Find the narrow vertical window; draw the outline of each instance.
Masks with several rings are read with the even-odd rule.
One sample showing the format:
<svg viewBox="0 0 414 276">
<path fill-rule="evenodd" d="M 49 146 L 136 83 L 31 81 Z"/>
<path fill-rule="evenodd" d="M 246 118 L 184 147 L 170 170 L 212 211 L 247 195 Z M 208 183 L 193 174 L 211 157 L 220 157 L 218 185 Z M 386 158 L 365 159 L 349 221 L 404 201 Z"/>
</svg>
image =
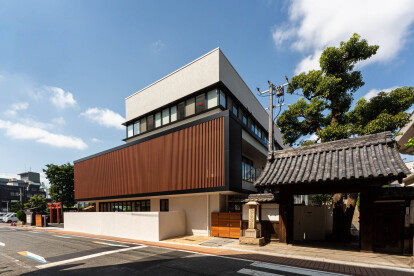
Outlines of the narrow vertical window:
<svg viewBox="0 0 414 276">
<path fill-rule="evenodd" d="M 177 119 L 180 120 L 184 118 L 185 118 L 185 102 L 182 102 L 178 104 L 178 108 L 177 112 L 178 114 Z"/>
<path fill-rule="evenodd" d="M 217 89 L 215 89 L 208 92 L 207 93 L 207 109 L 213 108 L 214 107 L 218 105 L 218 100 Z"/>
<path fill-rule="evenodd" d="M 140 132 L 142 133 L 147 131 L 147 125 L 146 121 L 147 122 L 146 118 L 144 118 L 140 120 Z"/>
<path fill-rule="evenodd" d="M 135 122 L 134 125 L 134 135 L 136 135 L 140 134 L 140 122 L 138 121 L 139 122 Z"/>
<path fill-rule="evenodd" d="M 247 125 L 247 121 L 248 123 L 247 118 L 247 117 L 243 115 L 243 119 L 242 120 L 244 125 Z"/>
<path fill-rule="evenodd" d="M 165 125 L 169 123 L 170 121 L 170 113 L 168 107 L 166 110 L 165 108 L 162 112 L 162 125 Z"/>
<path fill-rule="evenodd" d="M 160 211 L 163 212 L 168 212 L 169 210 L 169 199 L 160 199 Z"/>
<path fill-rule="evenodd" d="M 170 108 L 171 114 L 171 122 L 173 122 L 177 120 L 177 106 L 173 106 Z"/>
<path fill-rule="evenodd" d="M 133 125 L 131 124 L 127 126 L 127 136 L 128 138 L 133 136 Z"/>
<path fill-rule="evenodd" d="M 153 115 L 149 115 L 147 118 L 147 130 L 149 131 L 154 129 L 154 117 Z"/>
<path fill-rule="evenodd" d="M 155 114 L 155 127 L 157 128 L 161 126 L 161 112 L 159 112 Z"/>
<path fill-rule="evenodd" d="M 186 117 L 191 115 L 195 114 L 195 99 L 193 98 L 191 98 L 187 100 L 186 99 L 185 115 Z"/>
<path fill-rule="evenodd" d="M 232 107 L 232 111 L 235 116 L 237 117 L 238 115 L 238 110 L 237 106 L 233 105 Z"/>
<path fill-rule="evenodd" d="M 221 105 L 225 108 L 227 107 L 226 96 L 224 92 L 220 90 L 220 105 Z"/>
<path fill-rule="evenodd" d="M 206 102 L 205 95 L 204 93 L 202 94 L 197 96 L 196 99 L 196 112 L 199 113 L 205 110 L 206 108 Z"/>
</svg>

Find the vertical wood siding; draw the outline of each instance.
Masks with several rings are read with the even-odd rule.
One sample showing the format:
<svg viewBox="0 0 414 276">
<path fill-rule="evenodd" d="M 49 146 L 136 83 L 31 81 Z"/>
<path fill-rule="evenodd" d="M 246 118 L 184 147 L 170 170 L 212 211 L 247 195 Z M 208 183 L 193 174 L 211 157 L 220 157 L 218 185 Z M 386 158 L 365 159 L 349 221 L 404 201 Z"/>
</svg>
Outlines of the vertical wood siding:
<svg viewBox="0 0 414 276">
<path fill-rule="evenodd" d="M 220 187 L 225 186 L 224 177 L 224 118 L 222 117 L 124 148 L 82 161 L 74 164 L 75 174 L 75 199 L 81 199 L 136 194 Z"/>
</svg>

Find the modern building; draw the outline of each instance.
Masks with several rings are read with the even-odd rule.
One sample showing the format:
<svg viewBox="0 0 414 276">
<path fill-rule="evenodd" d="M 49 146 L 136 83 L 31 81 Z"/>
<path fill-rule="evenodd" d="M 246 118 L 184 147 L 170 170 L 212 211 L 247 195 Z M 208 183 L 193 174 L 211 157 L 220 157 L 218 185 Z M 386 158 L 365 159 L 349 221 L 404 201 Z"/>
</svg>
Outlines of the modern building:
<svg viewBox="0 0 414 276">
<path fill-rule="evenodd" d="M 40 195 L 46 199 L 46 191 L 42 187 L 42 183 L 40 183 L 40 174 L 33 172 L 25 172 L 20 174 L 20 180 L 13 178 L 9 179 L 5 178 L 0 178 L 0 211 L 6 212 L 10 211 L 10 207 L 12 202 L 21 201 L 23 204 L 28 202 L 29 199 L 34 195 Z"/>
<path fill-rule="evenodd" d="M 267 159 L 268 113 L 231 64 L 221 50 L 217 48 L 126 98 L 125 144 L 78 160 L 74 162 L 75 176 L 75 200 L 92 202 L 96 203 L 97 211 L 101 213 L 122 212 L 149 212 L 158 214 L 160 219 L 169 213 L 180 212 L 184 213 L 184 234 L 211 235 L 211 214 L 218 212 L 241 212 L 241 197 L 256 191 L 252 184 L 264 168 Z M 65 229 L 78 230 L 76 223 L 81 223 L 81 219 L 72 220 L 68 217 L 82 214 L 69 214 L 65 219 Z M 284 148 L 279 129 L 274 128 L 275 150 Z M 88 222 L 90 226 L 99 220 L 96 214 L 85 214 L 89 216 Z M 148 223 L 146 228 L 152 227 Z"/>
</svg>

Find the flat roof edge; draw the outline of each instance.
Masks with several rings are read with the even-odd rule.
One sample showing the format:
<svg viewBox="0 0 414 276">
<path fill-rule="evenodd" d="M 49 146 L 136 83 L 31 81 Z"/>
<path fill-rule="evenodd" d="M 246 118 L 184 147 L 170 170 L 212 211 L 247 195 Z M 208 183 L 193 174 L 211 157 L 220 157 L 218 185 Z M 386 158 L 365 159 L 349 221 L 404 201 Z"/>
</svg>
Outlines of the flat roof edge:
<svg viewBox="0 0 414 276">
<path fill-rule="evenodd" d="M 145 87 L 129 96 L 124 99 L 126 100 L 154 85 L 158 83 L 172 75 L 180 71 L 196 62 L 213 53 L 219 50 L 220 52 L 220 47 L 217 47 L 209 52 L 183 66 L 169 74 L 154 82 Z"/>
</svg>

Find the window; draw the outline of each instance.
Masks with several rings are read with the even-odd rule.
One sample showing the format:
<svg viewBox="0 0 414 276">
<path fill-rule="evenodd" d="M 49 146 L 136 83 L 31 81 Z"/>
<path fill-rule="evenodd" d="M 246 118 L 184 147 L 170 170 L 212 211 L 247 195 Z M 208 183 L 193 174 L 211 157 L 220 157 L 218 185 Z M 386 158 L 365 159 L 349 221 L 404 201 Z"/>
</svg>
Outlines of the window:
<svg viewBox="0 0 414 276">
<path fill-rule="evenodd" d="M 170 108 L 171 114 L 171 122 L 173 122 L 177 120 L 177 106 L 173 106 Z"/>
<path fill-rule="evenodd" d="M 169 118 L 170 112 L 169 114 L 169 109 L 167 108 L 168 109 L 164 109 L 162 112 L 162 125 L 165 125 L 169 123 L 170 121 L 170 116 Z"/>
<path fill-rule="evenodd" d="M 140 134 L 140 122 L 139 121 L 135 123 L 134 126 L 134 135 Z"/>
<path fill-rule="evenodd" d="M 232 111 L 235 116 L 238 116 L 238 109 L 234 104 L 232 107 Z"/>
<path fill-rule="evenodd" d="M 177 112 L 178 114 L 177 119 L 179 120 L 184 118 L 185 116 L 185 102 L 182 102 L 178 104 L 178 112 Z"/>
<path fill-rule="evenodd" d="M 226 96 L 224 92 L 220 90 L 220 97 L 219 99 L 220 103 L 219 101 L 220 105 L 221 105 L 225 108 L 227 107 L 226 100 Z"/>
<path fill-rule="evenodd" d="M 146 118 L 144 118 L 140 120 L 140 132 L 142 133 L 147 131 L 147 126 L 146 122 L 147 122 Z"/>
<path fill-rule="evenodd" d="M 133 125 L 131 124 L 127 126 L 127 135 L 128 137 L 132 137 L 133 135 Z"/>
<path fill-rule="evenodd" d="M 161 112 L 159 112 L 155 114 L 155 127 L 157 128 L 161 126 Z"/>
<path fill-rule="evenodd" d="M 243 115 L 243 116 L 242 120 L 244 125 L 247 125 L 248 121 L 247 122 L 247 117 Z"/>
<path fill-rule="evenodd" d="M 154 120 L 153 122 L 154 117 L 153 115 L 149 115 L 147 118 L 147 130 L 149 131 L 154 129 Z"/>
<path fill-rule="evenodd" d="M 257 169 L 253 166 L 253 161 L 247 158 L 243 157 L 242 158 L 242 180 L 248 181 L 250 182 L 254 182 L 261 172 L 261 170 Z"/>
<path fill-rule="evenodd" d="M 254 134 L 255 133 L 255 129 L 257 127 L 253 124 L 255 123 L 251 123 L 251 130 Z"/>
<path fill-rule="evenodd" d="M 196 112 L 199 113 L 205 110 L 206 108 L 206 102 L 205 95 L 204 93 L 202 94 L 197 96 L 196 99 Z"/>
<path fill-rule="evenodd" d="M 135 210 L 133 211 L 140 212 L 149 212 L 150 210 L 150 200 L 140 200 L 135 202 Z"/>
<path fill-rule="evenodd" d="M 207 109 L 208 109 L 212 108 L 218 105 L 218 102 L 217 89 L 215 89 L 208 92 L 207 93 Z"/>
<path fill-rule="evenodd" d="M 169 210 L 169 199 L 160 199 L 160 211 L 163 212 L 168 212 Z"/>
<path fill-rule="evenodd" d="M 194 98 L 191 98 L 187 100 L 186 99 L 185 115 L 186 117 L 195 114 L 195 103 Z"/>
</svg>

